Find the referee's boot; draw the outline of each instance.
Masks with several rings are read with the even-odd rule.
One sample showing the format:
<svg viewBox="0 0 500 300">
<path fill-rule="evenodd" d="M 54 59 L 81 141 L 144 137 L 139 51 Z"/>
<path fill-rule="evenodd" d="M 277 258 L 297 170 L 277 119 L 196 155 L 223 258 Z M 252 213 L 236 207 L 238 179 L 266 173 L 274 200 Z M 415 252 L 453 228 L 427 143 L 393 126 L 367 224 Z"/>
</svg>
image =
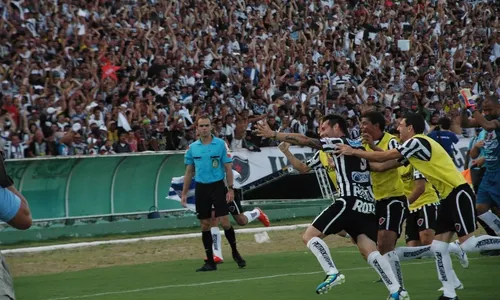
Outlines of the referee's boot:
<svg viewBox="0 0 500 300">
<path fill-rule="evenodd" d="M 196 270 L 196 272 L 201 272 L 216 271 L 217 269 L 217 267 L 214 263 L 213 265 L 206 262 L 202 267 Z"/>
<path fill-rule="evenodd" d="M 444 296 L 444 294 L 442 295 L 437 299 L 440 300 L 459 300 L 458 296 L 456 296 L 452 298 Z"/>
<path fill-rule="evenodd" d="M 240 268 L 242 268 L 246 267 L 246 262 L 241 256 L 238 251 L 233 251 L 232 255 L 234 260 Z"/>
<path fill-rule="evenodd" d="M 410 297 L 408 293 L 405 289 L 401 288 L 396 293 L 390 294 L 387 300 L 410 300 Z"/>
</svg>

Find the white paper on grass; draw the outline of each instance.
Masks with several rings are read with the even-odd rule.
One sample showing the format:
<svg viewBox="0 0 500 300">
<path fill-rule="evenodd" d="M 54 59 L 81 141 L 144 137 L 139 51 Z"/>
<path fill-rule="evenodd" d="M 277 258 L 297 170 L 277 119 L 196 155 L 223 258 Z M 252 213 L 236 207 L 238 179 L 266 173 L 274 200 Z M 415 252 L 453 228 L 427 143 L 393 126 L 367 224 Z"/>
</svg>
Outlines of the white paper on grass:
<svg viewBox="0 0 500 300">
<path fill-rule="evenodd" d="M 409 51 L 410 49 L 410 41 L 408 40 L 398 40 L 398 49 L 400 49 L 402 51 Z"/>
</svg>

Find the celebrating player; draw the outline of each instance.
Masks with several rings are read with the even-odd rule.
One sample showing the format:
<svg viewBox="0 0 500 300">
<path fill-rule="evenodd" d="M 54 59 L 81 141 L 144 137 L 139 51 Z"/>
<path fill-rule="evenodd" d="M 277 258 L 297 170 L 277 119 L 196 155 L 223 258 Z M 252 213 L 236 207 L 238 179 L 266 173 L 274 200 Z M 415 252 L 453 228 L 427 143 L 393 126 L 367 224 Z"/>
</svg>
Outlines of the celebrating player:
<svg viewBox="0 0 500 300">
<path fill-rule="evenodd" d="M 383 172 L 371 172 L 371 176 L 376 203 L 376 212 L 378 220 L 378 229 L 377 244 L 379 252 L 387 258 L 399 282 L 403 287 L 403 279 L 402 272 L 398 255 L 394 251 L 397 240 L 402 232 L 402 226 L 405 218 L 407 207 L 407 200 L 404 193 L 403 183 L 397 169 L 389 169 Z M 399 144 L 395 137 L 388 133 L 384 132 L 386 122 L 384 117 L 380 112 L 370 111 L 362 115 L 361 125 L 363 145 L 366 151 L 383 151 L 397 148 Z"/>
<path fill-rule="evenodd" d="M 345 278 L 336 267 L 332 258 L 328 247 L 322 239 L 329 234 L 335 234 L 344 230 L 351 236 L 356 243 L 362 255 L 367 258 L 368 263 L 377 271 L 390 292 L 389 299 L 409 299 L 409 295 L 398 282 L 387 259 L 378 252 L 375 242 L 377 237 L 377 219 L 375 213 L 375 202 L 373 194 L 369 170 L 370 168 L 366 160 L 342 155 L 333 156 L 336 171 L 339 190 L 339 198 L 322 212 L 307 229 L 303 236 L 303 241 L 316 257 L 326 274 L 325 280 L 317 286 L 316 291 L 319 295 L 324 293 L 334 286 L 339 285 L 345 282 Z M 345 135 L 348 131 L 346 122 L 341 116 L 329 115 L 323 118 L 320 128 L 321 140 L 309 138 L 300 134 L 279 133 L 271 130 L 266 124 L 258 124 L 257 133 L 261 136 L 287 142 L 292 144 L 308 146 L 331 153 L 340 145 L 345 144 L 350 145 L 358 149 L 363 150 L 361 143 L 353 140 L 347 139 Z"/>
<path fill-rule="evenodd" d="M 457 233 L 462 249 L 468 252 L 485 250 L 500 249 L 500 238 L 488 236 L 475 237 L 474 232 L 476 228 L 476 217 L 474 203 L 475 196 L 470 186 L 456 168 L 453 162 L 445 150 L 436 142 L 423 134 L 425 127 L 425 121 L 420 115 L 412 114 L 403 118 L 398 128 L 401 139 L 404 143 L 396 149 L 386 151 L 368 152 L 353 148 L 348 145 L 339 145 L 338 155 L 354 156 L 378 162 L 388 162 L 393 167 L 399 167 L 400 163 L 412 165 L 421 172 L 436 189 L 442 199 L 436 223 L 436 235 L 431 247 L 435 256 L 439 279 L 443 282 L 444 292 L 439 299 L 443 300 L 450 299 L 458 299 L 455 290 L 455 284 L 452 273 L 452 264 L 449 252 L 449 244 L 454 234 Z"/>
<path fill-rule="evenodd" d="M 476 205 L 478 216 L 481 220 L 494 230 L 497 235 L 500 235 L 500 219 L 490 210 L 492 206 L 500 206 L 500 190 L 497 183 L 500 182 L 500 105 L 498 100 L 493 97 L 489 97 L 482 103 L 482 109 L 485 117 L 478 111 L 474 111 L 472 120 L 467 118 L 466 110 L 462 110 L 462 127 L 482 127 L 486 132 L 485 137 L 481 144 L 482 145 L 485 161 L 484 165 L 486 171 L 481 181 L 477 195 L 477 200 Z M 478 149 L 473 149 L 471 156 L 475 153 L 474 158 L 478 156 Z M 469 109 L 473 108 L 470 105 Z"/>
</svg>

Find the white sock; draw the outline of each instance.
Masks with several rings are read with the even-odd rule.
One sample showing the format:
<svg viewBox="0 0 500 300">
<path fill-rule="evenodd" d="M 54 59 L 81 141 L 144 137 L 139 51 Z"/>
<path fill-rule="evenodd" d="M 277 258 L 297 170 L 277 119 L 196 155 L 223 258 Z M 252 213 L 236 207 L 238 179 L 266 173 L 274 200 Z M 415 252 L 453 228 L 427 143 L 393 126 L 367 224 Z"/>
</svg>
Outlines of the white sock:
<svg viewBox="0 0 500 300">
<path fill-rule="evenodd" d="M 390 264 L 385 257 L 380 254 L 379 251 L 374 251 L 369 254 L 367 261 L 376 271 L 379 275 L 382 280 L 391 294 L 398 292 L 401 287 L 392 269 Z"/>
<path fill-rule="evenodd" d="M 313 237 L 307 244 L 307 246 L 316 257 L 318 261 L 327 275 L 337 274 L 339 272 L 335 265 L 331 256 L 329 248 L 323 240 L 317 237 Z"/>
<path fill-rule="evenodd" d="M 488 226 L 494 230 L 497 235 L 500 235 L 500 218 L 490 211 L 486 211 L 488 212 L 481 214 L 483 215 L 478 216 L 478 218 L 485 222 Z"/>
<path fill-rule="evenodd" d="M 496 237 L 485 235 L 483 235 L 478 237 L 472 236 L 459 246 L 466 252 L 477 252 L 487 250 L 496 250 L 500 249 L 500 237 Z"/>
<path fill-rule="evenodd" d="M 414 259 L 430 257 L 434 257 L 434 255 L 432 251 L 431 250 L 431 246 L 419 246 L 415 247 L 397 247 L 394 251 L 397 255 L 398 256 L 400 261 L 412 260 Z"/>
<path fill-rule="evenodd" d="M 461 257 L 462 251 L 462 249 L 456 243 L 452 242 L 453 243 L 449 243 L 449 249 L 448 247 L 449 252 L 457 256 L 457 257 Z"/>
<path fill-rule="evenodd" d="M 402 287 L 404 286 L 403 282 L 403 278 L 400 261 L 398 256 L 396 252 L 395 251 L 391 251 L 383 255 L 387 260 L 391 266 L 391 268 L 399 283 Z"/>
<path fill-rule="evenodd" d="M 256 219 L 260 216 L 260 211 L 257 209 L 255 209 L 251 211 L 247 211 L 243 213 L 247 218 L 247 224 L 250 223 Z"/>
<path fill-rule="evenodd" d="M 442 282 L 444 290 L 444 296 L 450 298 L 456 297 L 455 286 L 455 282 L 456 274 L 454 277 L 453 272 L 452 263 L 448 248 L 449 248 L 449 244 L 441 241 L 434 240 L 432 244 L 431 248 L 434 253 L 436 261 L 436 265 L 439 279 Z"/>
<path fill-rule="evenodd" d="M 452 270 L 452 281 L 454 282 L 454 286 L 457 287 L 463 284 L 461 282 L 458 278 L 454 270 Z"/>
<path fill-rule="evenodd" d="M 219 227 L 211 227 L 211 231 L 213 242 L 213 254 L 221 259 L 223 259 L 222 255 L 221 242 L 221 233 Z"/>
</svg>

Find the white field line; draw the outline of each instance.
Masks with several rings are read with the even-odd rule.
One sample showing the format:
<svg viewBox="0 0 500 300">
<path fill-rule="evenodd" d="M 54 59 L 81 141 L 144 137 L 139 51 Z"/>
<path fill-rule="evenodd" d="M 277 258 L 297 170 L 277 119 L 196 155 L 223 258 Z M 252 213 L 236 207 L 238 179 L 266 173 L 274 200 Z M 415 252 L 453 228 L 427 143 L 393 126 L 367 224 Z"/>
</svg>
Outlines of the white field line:
<svg viewBox="0 0 500 300">
<path fill-rule="evenodd" d="M 141 242 L 171 240 L 180 239 L 201 237 L 201 233 L 190 233 L 188 234 L 167 235 L 136 238 L 98 241 L 90 242 L 84 242 L 43 246 L 1 250 L 1 254 L 6 254 L 33 253 L 58 250 L 76 249 L 77 248 L 116 244 L 123 244 Z M 247 228 L 234 230 L 238 233 L 256 233 L 266 231 L 277 231 L 294 230 L 302 228 L 306 228 L 309 224 L 299 224 L 297 225 L 280 226 L 257 228 Z M 225 234 L 222 230 L 221 234 Z"/>
<path fill-rule="evenodd" d="M 118 291 L 106 292 L 91 294 L 46 299 L 47 300 L 58 300 L 81 299 L 99 297 L 113 295 L 126 294 L 159 290 L 166 289 L 177 288 L 196 287 L 210 285 L 229 283 L 236 283 L 248 281 L 262 280 L 269 279 L 287 277 L 298 276 L 302 276 L 313 275 L 323 273 L 323 271 L 318 271 L 314 272 L 288 273 L 257 277 L 244 278 L 223 280 L 188 284 L 167 285 L 150 287 L 146 288 L 134 289 Z M 435 263 L 433 259 L 425 262 L 418 262 L 406 263 L 403 265 L 417 265 L 430 264 Z M 350 271 L 367 270 L 373 267 L 364 267 L 350 268 L 342 269 L 342 271 Z M 486 257 L 478 257 L 474 258 L 470 258 L 469 260 L 476 260 L 483 259 Z"/>
</svg>

